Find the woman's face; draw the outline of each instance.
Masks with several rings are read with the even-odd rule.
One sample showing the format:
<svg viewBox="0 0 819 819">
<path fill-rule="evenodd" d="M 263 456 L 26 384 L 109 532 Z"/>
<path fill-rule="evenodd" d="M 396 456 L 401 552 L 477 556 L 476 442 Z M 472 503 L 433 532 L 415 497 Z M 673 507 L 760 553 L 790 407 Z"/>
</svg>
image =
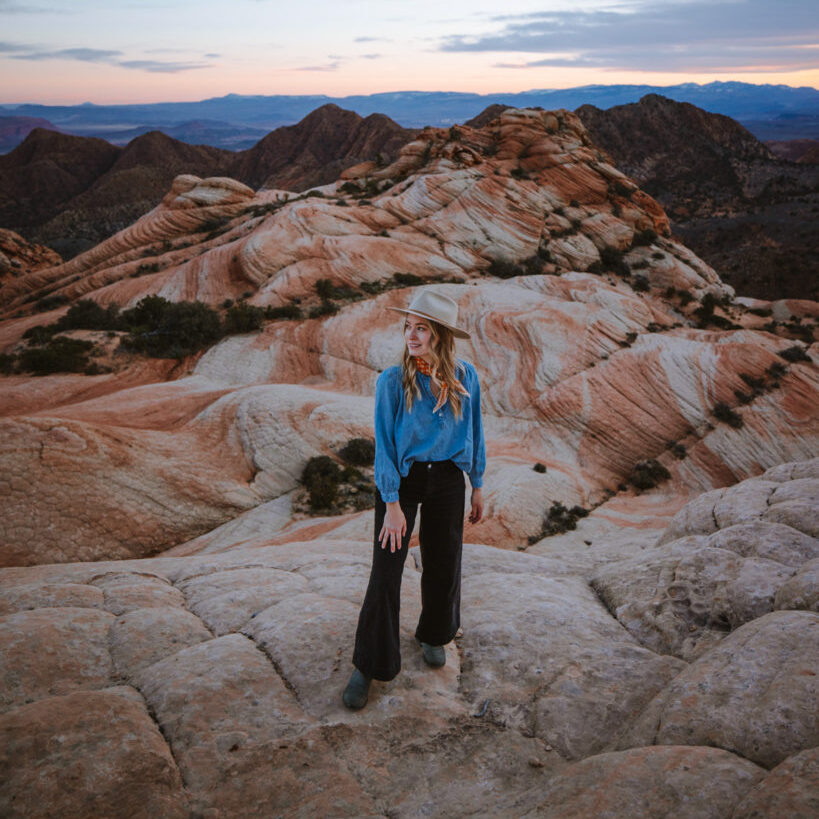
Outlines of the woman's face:
<svg viewBox="0 0 819 819">
<path fill-rule="evenodd" d="M 429 323 L 423 319 L 412 315 L 408 315 L 405 322 L 404 329 L 404 335 L 409 353 L 413 356 L 429 359 L 430 355 L 433 336 Z"/>
</svg>

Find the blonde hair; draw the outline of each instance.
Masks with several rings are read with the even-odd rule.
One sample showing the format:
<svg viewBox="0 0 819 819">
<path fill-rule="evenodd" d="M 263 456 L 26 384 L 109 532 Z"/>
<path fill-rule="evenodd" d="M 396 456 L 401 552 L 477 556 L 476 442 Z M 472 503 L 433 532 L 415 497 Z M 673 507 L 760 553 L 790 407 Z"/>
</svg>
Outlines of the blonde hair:
<svg viewBox="0 0 819 819">
<path fill-rule="evenodd" d="M 461 395 L 470 395 L 457 377 L 456 370 L 462 368 L 455 362 L 455 337 L 450 329 L 433 320 L 424 318 L 423 321 L 429 326 L 431 333 L 430 353 L 432 373 L 429 379 L 440 388 L 443 381 L 448 385 L 447 399 L 457 420 L 462 415 L 462 404 Z M 405 344 L 402 357 L 403 386 L 407 410 L 411 411 L 414 398 L 421 398 L 421 393 L 417 378 L 418 369 L 414 358 Z"/>
</svg>

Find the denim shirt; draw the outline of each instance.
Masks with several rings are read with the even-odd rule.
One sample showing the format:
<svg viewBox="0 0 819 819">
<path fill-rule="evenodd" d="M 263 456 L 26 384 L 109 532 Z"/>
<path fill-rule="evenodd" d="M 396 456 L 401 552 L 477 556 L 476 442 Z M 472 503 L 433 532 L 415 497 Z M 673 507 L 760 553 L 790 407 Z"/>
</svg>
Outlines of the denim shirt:
<svg viewBox="0 0 819 819">
<path fill-rule="evenodd" d="M 451 460 L 468 475 L 473 488 L 481 487 L 485 464 L 485 449 L 480 407 L 480 387 L 476 369 L 468 362 L 457 360 L 456 368 L 459 379 L 469 394 L 461 396 L 462 416 L 456 420 L 448 400 L 438 412 L 433 412 L 437 400 L 430 388 L 430 377 L 419 372 L 416 377 L 421 393 L 420 398 L 415 395 L 411 411 L 407 411 L 402 382 L 402 366 L 397 365 L 384 370 L 377 378 L 375 400 L 375 482 L 385 503 L 396 501 L 401 478 L 407 475 L 413 462 L 440 461 Z"/>
</svg>

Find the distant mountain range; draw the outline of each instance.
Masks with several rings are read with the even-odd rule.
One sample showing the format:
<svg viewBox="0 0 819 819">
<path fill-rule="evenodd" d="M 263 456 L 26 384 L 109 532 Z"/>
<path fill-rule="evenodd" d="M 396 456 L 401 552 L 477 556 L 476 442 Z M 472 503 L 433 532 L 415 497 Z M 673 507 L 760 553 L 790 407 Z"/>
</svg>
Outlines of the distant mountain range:
<svg viewBox="0 0 819 819">
<path fill-rule="evenodd" d="M 665 87 L 644 85 L 594 85 L 563 89 L 547 89 L 513 93 L 480 94 L 408 91 L 343 97 L 313 96 L 248 96 L 235 94 L 194 102 L 117 105 L 50 106 L 34 104 L 0 105 L 0 114 L 17 117 L 33 117 L 48 121 L 58 130 L 77 135 L 99 137 L 120 145 L 147 131 L 159 130 L 182 141 L 236 150 L 250 147 L 273 128 L 296 123 L 316 108 L 331 103 L 364 116 L 380 112 L 404 127 L 445 126 L 466 121 L 494 103 L 509 107 L 531 107 L 575 109 L 584 104 L 604 109 L 637 101 L 647 94 L 658 94 L 678 102 L 689 102 L 706 111 L 731 116 L 750 130 L 760 140 L 785 140 L 819 137 L 819 90 L 809 87 L 796 88 L 783 85 L 758 85 L 736 82 L 716 82 L 703 85 L 688 83 Z M 6 151 L 15 146 L 4 142 Z M 0 133 L 4 117 L 0 116 Z"/>
</svg>

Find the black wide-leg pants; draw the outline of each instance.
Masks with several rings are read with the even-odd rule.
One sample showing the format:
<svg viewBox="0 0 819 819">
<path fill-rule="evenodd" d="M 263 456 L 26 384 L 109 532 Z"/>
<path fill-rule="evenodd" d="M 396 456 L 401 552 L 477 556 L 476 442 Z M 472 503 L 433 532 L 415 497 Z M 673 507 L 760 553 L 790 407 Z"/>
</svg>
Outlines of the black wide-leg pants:
<svg viewBox="0 0 819 819">
<path fill-rule="evenodd" d="M 353 663 L 365 676 L 388 682 L 397 675 L 401 667 L 399 631 L 400 590 L 403 570 L 419 503 L 421 508 L 419 536 L 422 561 L 422 611 L 415 634 L 416 640 L 433 645 L 444 645 L 452 640 L 460 625 L 461 564 L 464 520 L 465 482 L 462 470 L 449 461 L 413 462 L 408 475 L 400 483 L 399 500 L 407 525 L 401 548 L 391 553 L 389 544 L 382 550 L 378 537 L 386 515 L 386 505 L 376 491 L 375 523 L 371 575 L 357 626 Z"/>
</svg>

